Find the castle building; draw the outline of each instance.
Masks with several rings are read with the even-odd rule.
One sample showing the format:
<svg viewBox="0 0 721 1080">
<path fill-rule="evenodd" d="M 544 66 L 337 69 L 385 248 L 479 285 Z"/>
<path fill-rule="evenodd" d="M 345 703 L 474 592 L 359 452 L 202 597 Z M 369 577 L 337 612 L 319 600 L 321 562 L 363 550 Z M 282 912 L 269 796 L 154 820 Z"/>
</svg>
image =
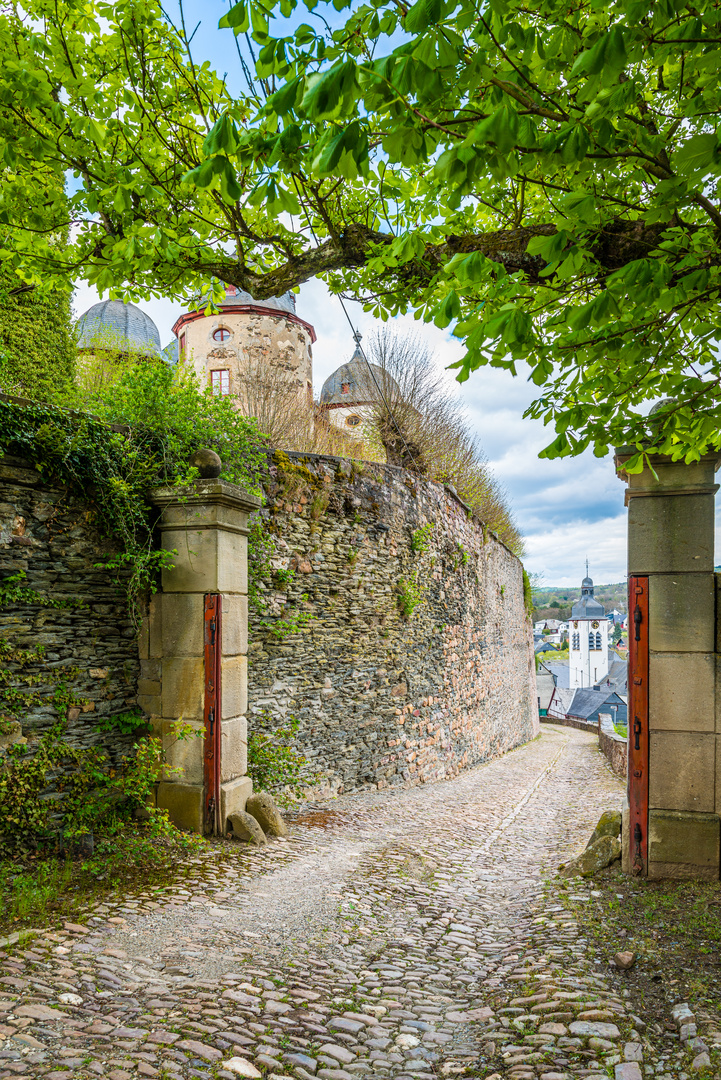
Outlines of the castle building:
<svg viewBox="0 0 721 1080">
<path fill-rule="evenodd" d="M 593 581 L 588 575 L 588 564 L 586 564 L 586 576 L 582 582 L 580 599 L 573 605 L 568 625 L 569 643 L 569 688 L 594 688 L 609 672 L 608 644 L 609 623 L 602 605 L 595 599 Z"/>
<path fill-rule="evenodd" d="M 257 302 L 248 293 L 228 284 L 219 312 L 207 316 L 202 308 L 192 310 L 180 316 L 172 328 L 177 340 L 177 356 L 179 361 L 193 369 L 203 385 L 209 385 L 217 395 L 233 395 L 241 401 L 248 399 L 248 386 L 274 372 L 281 387 L 295 388 L 312 401 L 312 345 L 316 340 L 314 327 L 296 314 L 294 293 L 289 292 L 280 297 Z"/>
<path fill-rule="evenodd" d="M 364 422 L 372 420 L 378 402 L 384 398 L 388 401 L 396 400 L 400 394 L 397 384 L 387 372 L 378 365 L 368 363 L 360 349 L 361 334 L 357 332 L 353 335 L 357 346 L 349 362 L 343 364 L 327 378 L 322 387 L 320 398 L 320 409 L 328 422 L 349 434 L 363 435 Z"/>
<path fill-rule="evenodd" d="M 296 314 L 294 293 L 288 292 L 283 297 L 256 302 L 249 293 L 228 285 L 218 313 L 207 315 L 201 306 L 182 314 L 173 326 L 174 339 L 162 350 L 158 329 L 153 320 L 136 305 L 118 300 L 101 301 L 90 308 L 78 320 L 78 348 L 81 359 L 89 368 L 92 356 L 100 359 L 103 364 L 132 357 L 159 357 L 170 365 L 181 364 L 196 372 L 202 386 L 210 387 L 217 395 L 233 395 L 241 405 L 253 405 L 251 390 L 274 380 L 273 389 L 283 391 L 296 390 L 311 402 L 312 398 L 312 345 L 316 339 L 314 327 Z"/>
</svg>

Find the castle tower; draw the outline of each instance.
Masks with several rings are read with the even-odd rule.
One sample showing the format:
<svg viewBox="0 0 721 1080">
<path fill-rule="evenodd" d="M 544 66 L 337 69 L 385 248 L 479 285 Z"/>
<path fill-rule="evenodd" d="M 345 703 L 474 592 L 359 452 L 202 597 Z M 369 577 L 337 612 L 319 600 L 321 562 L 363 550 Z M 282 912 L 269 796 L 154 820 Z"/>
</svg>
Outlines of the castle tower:
<svg viewBox="0 0 721 1080">
<path fill-rule="evenodd" d="M 608 641 L 609 623 L 602 605 L 595 599 L 593 581 L 588 575 L 588 561 L 586 567 L 586 576 L 582 582 L 580 599 L 572 608 L 571 617 L 569 621 L 569 683 L 571 688 L 591 688 L 608 674 Z"/>
<path fill-rule="evenodd" d="M 349 362 L 343 364 L 330 375 L 323 384 L 320 397 L 320 406 L 329 423 L 351 435 L 361 437 L 365 434 L 363 425 L 374 416 L 378 402 L 385 398 L 387 402 L 395 403 L 401 395 L 398 386 L 388 372 L 376 364 L 367 363 L 360 348 L 361 334 L 356 332 L 354 336 L 356 348 Z"/>
<path fill-rule="evenodd" d="M 119 300 L 105 300 L 92 305 L 77 321 L 78 372 L 82 383 L 88 388 L 96 388 L 114 381 L 120 376 L 124 364 L 160 356 L 160 336 L 155 322 L 137 305 Z"/>
<path fill-rule="evenodd" d="M 280 297 L 257 302 L 248 293 L 228 284 L 218 314 L 206 315 L 203 309 L 190 311 L 180 316 L 172 328 L 177 340 L 178 360 L 194 370 L 203 386 L 210 386 L 217 395 L 233 394 L 241 403 L 248 400 L 248 388 L 256 386 L 259 380 L 276 379 L 278 389 L 293 388 L 312 401 L 312 345 L 317 338 L 313 326 L 296 315 L 294 294 L 289 292 Z M 165 351 L 172 351 L 172 341 Z"/>
</svg>

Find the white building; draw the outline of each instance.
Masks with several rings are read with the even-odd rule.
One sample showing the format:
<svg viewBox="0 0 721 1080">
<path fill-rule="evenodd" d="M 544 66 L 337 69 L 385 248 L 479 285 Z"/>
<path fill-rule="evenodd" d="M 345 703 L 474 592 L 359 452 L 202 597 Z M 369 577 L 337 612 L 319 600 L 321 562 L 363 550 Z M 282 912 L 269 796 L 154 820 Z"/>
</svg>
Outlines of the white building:
<svg viewBox="0 0 721 1080">
<path fill-rule="evenodd" d="M 608 662 L 608 643 L 610 624 L 606 617 L 604 608 L 594 597 L 594 588 L 592 580 L 587 576 L 582 583 L 580 600 L 573 606 L 569 625 L 569 680 L 571 688 L 591 688 L 607 675 L 609 669 Z"/>
</svg>

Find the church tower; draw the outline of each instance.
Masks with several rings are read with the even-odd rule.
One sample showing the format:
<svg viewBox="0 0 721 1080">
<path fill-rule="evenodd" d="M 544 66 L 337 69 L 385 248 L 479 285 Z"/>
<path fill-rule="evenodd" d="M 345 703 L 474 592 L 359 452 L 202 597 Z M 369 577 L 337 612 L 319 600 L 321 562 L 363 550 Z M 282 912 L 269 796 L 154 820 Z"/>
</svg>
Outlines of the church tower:
<svg viewBox="0 0 721 1080">
<path fill-rule="evenodd" d="M 595 599 L 593 581 L 588 575 L 588 561 L 586 567 L 586 576 L 582 582 L 580 600 L 573 606 L 569 623 L 569 683 L 571 688 L 591 688 L 607 675 L 609 667 L 608 662 L 608 643 L 609 623 L 602 605 Z"/>
</svg>

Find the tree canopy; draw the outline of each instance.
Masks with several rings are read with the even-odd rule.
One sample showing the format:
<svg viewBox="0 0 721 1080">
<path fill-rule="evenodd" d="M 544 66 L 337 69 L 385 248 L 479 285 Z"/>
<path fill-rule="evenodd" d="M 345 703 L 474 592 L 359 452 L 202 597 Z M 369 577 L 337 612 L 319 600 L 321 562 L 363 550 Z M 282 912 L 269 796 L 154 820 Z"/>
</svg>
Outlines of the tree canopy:
<svg viewBox="0 0 721 1080">
<path fill-rule="evenodd" d="M 683 0 L 517 0 L 306 0 L 302 18 L 297 0 L 240 0 L 220 21 L 239 41 L 239 65 L 251 68 L 248 93 L 235 97 L 209 65 L 194 62 L 184 26 L 171 26 L 156 0 L 88 4 L 79 0 L 30 0 L 0 17 L 0 134 L 4 164 L 0 223 L 9 231 L 2 252 L 31 282 L 49 274 L 85 276 L 101 289 L 128 287 L 132 295 L 183 293 L 219 278 L 264 299 L 321 274 L 333 289 L 358 297 L 383 319 L 406 309 L 455 333 L 467 346 L 459 379 L 486 364 L 511 369 L 525 363 L 540 391 L 529 413 L 554 424 L 558 435 L 544 453 L 552 456 L 629 441 L 691 458 L 721 444 L 720 325 L 721 222 L 719 141 L 721 5 Z M 42 221 L 50 211 L 55 231 L 39 226 L 30 192 L 69 170 L 73 177 L 66 203 L 48 183 Z M 53 236 L 70 224 L 72 243 L 61 250 Z M 649 402 L 673 398 L 648 419 Z"/>
</svg>

